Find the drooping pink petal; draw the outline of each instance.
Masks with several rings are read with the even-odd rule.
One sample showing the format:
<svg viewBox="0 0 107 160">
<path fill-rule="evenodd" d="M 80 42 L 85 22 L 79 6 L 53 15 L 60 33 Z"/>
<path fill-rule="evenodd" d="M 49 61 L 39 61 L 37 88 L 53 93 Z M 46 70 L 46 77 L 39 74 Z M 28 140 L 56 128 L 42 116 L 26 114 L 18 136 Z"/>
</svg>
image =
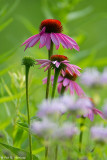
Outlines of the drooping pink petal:
<svg viewBox="0 0 107 160">
<path fill-rule="evenodd" d="M 73 72 L 79 76 L 80 76 L 80 73 L 77 68 L 79 67 L 77 66 L 76 68 L 76 65 L 73 65 L 68 63 L 66 64 L 67 68 L 66 68 L 69 72 L 70 70 L 71 75 Z"/>
<path fill-rule="evenodd" d="M 92 122 L 94 119 L 94 115 L 91 109 L 89 109 L 89 111 L 87 112 L 89 112 L 87 116 Z"/>
<path fill-rule="evenodd" d="M 60 45 L 59 38 L 58 40 L 57 34 L 53 33 L 51 33 L 51 38 L 56 47 L 56 49 L 58 49 Z"/>
<path fill-rule="evenodd" d="M 47 34 L 46 45 L 47 49 L 50 50 L 51 40 L 50 34 Z"/>
<path fill-rule="evenodd" d="M 74 81 L 72 82 L 75 90 L 78 96 L 85 96 L 85 93 L 84 92 L 78 84 Z"/>
<path fill-rule="evenodd" d="M 46 59 L 41 59 L 39 60 L 37 59 L 34 61 L 39 62 L 35 65 L 46 63 L 44 62 L 50 62 L 51 64 L 51 61 Z"/>
<path fill-rule="evenodd" d="M 74 86 L 72 82 L 74 81 L 70 81 L 69 87 L 70 89 L 70 94 L 72 94 L 73 96 L 74 92 Z"/>
<path fill-rule="evenodd" d="M 33 46 L 39 41 L 40 37 L 40 35 L 38 35 L 38 36 L 28 42 L 29 46 L 28 44 L 28 48 L 32 47 Z"/>
<path fill-rule="evenodd" d="M 57 89 L 59 94 L 61 92 L 62 86 L 64 84 L 60 83 L 59 82 Z"/>
<path fill-rule="evenodd" d="M 40 36 L 44 33 L 45 33 L 46 27 L 43 27 L 40 33 L 39 32 Z"/>
<path fill-rule="evenodd" d="M 47 83 L 47 77 L 46 77 L 42 80 L 44 85 L 45 84 Z"/>
<path fill-rule="evenodd" d="M 58 78 L 58 82 L 59 84 L 62 80 L 63 81 L 64 78 L 61 76 L 59 76 Z"/>
<path fill-rule="evenodd" d="M 26 44 L 35 38 L 39 36 L 40 38 L 40 35 L 38 34 L 35 35 L 30 37 L 20 46 L 24 46 L 22 45 Z"/>
<path fill-rule="evenodd" d="M 67 41 L 68 45 L 68 46 L 71 50 L 73 48 L 77 50 L 78 51 L 79 51 L 79 47 L 77 43 L 70 37 L 66 35 L 61 33 L 63 38 Z"/>
<path fill-rule="evenodd" d="M 46 44 L 47 34 L 45 33 L 43 33 L 40 38 L 40 42 L 42 45 Z"/>
<path fill-rule="evenodd" d="M 47 82 L 47 77 L 42 80 L 44 85 L 45 84 L 47 83 Z M 54 78 L 54 76 L 51 76 L 51 82 L 53 82 Z"/>
<path fill-rule="evenodd" d="M 42 64 L 41 64 L 40 68 L 42 68 L 46 66 L 50 65 L 50 62 L 46 62 Z"/>
<path fill-rule="evenodd" d="M 62 45 L 63 47 L 68 49 L 68 47 L 67 43 L 63 37 L 62 37 L 60 33 L 59 34 L 57 33 L 59 41 Z"/>
<path fill-rule="evenodd" d="M 56 61 L 55 67 L 56 66 L 58 69 L 60 65 L 60 62 Z"/>
<path fill-rule="evenodd" d="M 104 113 L 99 110 L 95 108 L 93 108 L 94 115 L 95 113 L 96 115 L 99 114 L 101 118 L 105 119 L 104 116 L 105 118 Z"/>
<path fill-rule="evenodd" d="M 46 71 L 51 67 L 50 64 L 48 64 L 44 71 L 45 72 Z"/>
<path fill-rule="evenodd" d="M 70 63 L 70 61 L 66 60 L 60 62 L 65 64 L 67 63 Z"/>
<path fill-rule="evenodd" d="M 65 77 L 63 81 L 63 85 L 64 87 L 68 86 L 68 85 L 70 81 L 70 80 L 66 78 Z"/>
</svg>

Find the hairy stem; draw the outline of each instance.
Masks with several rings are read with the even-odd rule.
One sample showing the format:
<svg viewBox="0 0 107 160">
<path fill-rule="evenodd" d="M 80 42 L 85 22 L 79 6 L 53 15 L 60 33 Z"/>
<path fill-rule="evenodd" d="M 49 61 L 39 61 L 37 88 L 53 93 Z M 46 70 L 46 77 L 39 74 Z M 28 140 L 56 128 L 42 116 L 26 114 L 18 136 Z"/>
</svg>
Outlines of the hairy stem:
<svg viewBox="0 0 107 160">
<path fill-rule="evenodd" d="M 81 117 L 80 130 L 79 143 L 79 152 L 81 152 L 82 146 L 83 135 L 83 131 L 84 121 L 85 119 L 82 115 Z"/>
<path fill-rule="evenodd" d="M 28 122 L 29 127 L 30 125 L 30 118 L 29 105 L 29 101 L 28 88 L 28 79 L 29 71 L 30 67 L 26 65 L 25 68 L 26 66 L 25 70 L 26 68 L 26 98 L 27 110 Z M 32 140 L 30 132 L 29 133 L 29 142 L 30 156 L 30 160 L 33 160 L 32 153 Z"/>
<path fill-rule="evenodd" d="M 51 68 L 49 68 L 48 71 L 47 80 L 46 93 L 46 99 L 48 99 L 49 93 L 50 82 L 51 74 Z M 51 46 L 49 51 L 48 52 L 48 59 L 50 60 L 51 57 L 53 53 L 53 42 L 51 40 Z"/>
</svg>

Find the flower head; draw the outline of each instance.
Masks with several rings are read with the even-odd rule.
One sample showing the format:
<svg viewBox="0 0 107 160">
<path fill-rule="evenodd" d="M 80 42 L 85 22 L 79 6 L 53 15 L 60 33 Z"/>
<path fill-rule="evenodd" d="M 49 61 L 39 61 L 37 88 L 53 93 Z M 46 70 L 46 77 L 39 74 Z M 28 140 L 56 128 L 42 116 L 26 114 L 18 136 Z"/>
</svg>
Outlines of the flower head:
<svg viewBox="0 0 107 160">
<path fill-rule="evenodd" d="M 102 143 L 107 142 L 107 128 L 105 128 L 102 126 L 93 126 L 91 129 L 91 135 L 92 139 L 96 141 L 97 142 Z"/>
<path fill-rule="evenodd" d="M 67 122 L 65 123 L 57 130 L 56 131 L 53 135 L 53 137 L 57 139 L 61 139 L 62 140 L 63 139 L 67 139 L 71 138 L 79 133 L 78 128 L 73 124 Z"/>
<path fill-rule="evenodd" d="M 70 72 L 71 75 L 75 73 L 76 74 L 79 76 L 80 76 L 80 72 L 77 70 L 81 70 L 81 68 L 75 65 L 71 64 L 69 64 L 68 58 L 66 56 L 62 55 L 53 55 L 52 57 L 51 55 L 51 60 L 42 59 L 40 60 L 35 60 L 38 62 L 37 65 L 41 64 L 39 65 L 41 65 L 40 68 L 46 67 L 44 71 L 48 70 L 50 68 L 55 68 L 53 69 L 58 68 L 59 68 L 63 71 L 66 69 Z M 62 72 L 63 73 L 64 75 L 64 72 Z"/>
<path fill-rule="evenodd" d="M 43 20 L 40 25 L 40 31 L 45 27 L 46 28 L 45 32 L 48 33 L 61 33 L 63 29 L 63 28 L 60 21 L 55 19 L 45 19 L 47 20 Z"/>
<path fill-rule="evenodd" d="M 82 97 L 81 99 L 77 100 L 77 104 L 75 104 L 81 107 L 81 105 L 84 109 L 85 112 L 87 112 L 83 114 L 84 117 L 88 117 L 92 122 L 94 119 L 94 115 L 98 115 L 102 118 L 104 119 L 104 115 L 103 112 L 102 112 L 96 108 L 95 109 L 95 105 L 93 99 L 88 97 Z"/>
<path fill-rule="evenodd" d="M 107 85 L 107 67 L 105 68 L 104 69 L 104 70 L 101 76 L 101 84 L 106 85 Z"/>
<path fill-rule="evenodd" d="M 38 116 L 42 118 L 43 117 L 47 117 L 45 116 L 51 115 L 51 116 L 56 114 L 60 115 L 64 113 L 64 111 L 65 113 L 67 109 L 65 105 L 60 101 L 58 100 L 60 99 L 57 99 L 53 100 L 46 100 L 42 102 L 43 103 L 38 106 L 39 110 L 37 114 Z"/>
<path fill-rule="evenodd" d="M 41 121 L 36 121 L 31 124 L 31 131 L 35 134 L 39 136 L 44 136 L 45 137 L 51 134 L 52 132 L 53 134 L 53 132 L 57 127 L 57 125 L 53 122 L 52 122 L 48 119 L 46 118 Z"/>
<path fill-rule="evenodd" d="M 107 101 L 106 101 L 103 107 L 103 110 L 104 116 L 107 120 Z"/>
<path fill-rule="evenodd" d="M 35 61 L 34 58 L 27 56 L 23 58 L 22 61 L 22 65 L 29 66 L 27 67 L 34 66 L 35 65 Z"/>
<path fill-rule="evenodd" d="M 61 33 L 63 29 L 63 28 L 60 21 L 53 19 L 45 19 L 47 20 L 43 20 L 40 25 L 40 33 L 29 38 L 21 45 L 26 45 L 25 50 L 28 48 L 32 47 L 37 44 L 40 39 L 40 43 L 39 48 L 41 48 L 45 46 L 46 46 L 48 50 L 50 50 L 51 40 L 55 45 L 57 50 L 58 48 L 59 50 L 60 43 L 62 44 L 63 48 L 72 49 L 74 48 L 75 49 L 78 51 L 79 51 L 79 47 L 75 41 L 70 37 L 66 35 Z"/>
<path fill-rule="evenodd" d="M 87 68 L 83 74 L 82 72 L 80 79 L 82 84 L 83 84 L 89 87 L 95 87 L 100 85 L 100 80 L 101 76 L 99 70 L 98 72 L 97 68 Z"/>
</svg>

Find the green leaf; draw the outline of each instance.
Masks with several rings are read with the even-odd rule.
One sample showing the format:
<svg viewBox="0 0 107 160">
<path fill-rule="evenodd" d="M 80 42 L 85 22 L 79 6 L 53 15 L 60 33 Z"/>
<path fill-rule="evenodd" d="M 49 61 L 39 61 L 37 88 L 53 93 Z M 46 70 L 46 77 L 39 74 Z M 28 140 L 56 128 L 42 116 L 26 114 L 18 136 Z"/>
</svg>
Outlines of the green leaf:
<svg viewBox="0 0 107 160">
<path fill-rule="evenodd" d="M 25 158 L 29 160 L 30 158 L 30 154 L 24 150 L 22 149 L 16 148 L 12 146 L 2 143 L 0 143 L 0 145 L 4 146 L 6 148 L 16 155 L 20 157 L 22 156 L 23 157 L 27 157 Z M 34 155 L 33 156 L 33 160 L 38 160 L 38 157 Z"/>
<path fill-rule="evenodd" d="M 29 132 L 29 129 L 27 123 L 21 122 L 17 122 L 17 125 L 24 130 L 28 132 Z"/>
<path fill-rule="evenodd" d="M 7 21 L 0 25 L 0 32 L 6 28 L 9 24 L 13 22 L 13 18 L 8 19 Z"/>
<path fill-rule="evenodd" d="M 21 91 L 23 92 L 16 94 L 12 96 L 8 96 L 1 98 L 0 99 L 0 103 L 2 103 L 12 101 L 15 99 L 22 97 L 24 95 L 25 91 Z"/>
</svg>

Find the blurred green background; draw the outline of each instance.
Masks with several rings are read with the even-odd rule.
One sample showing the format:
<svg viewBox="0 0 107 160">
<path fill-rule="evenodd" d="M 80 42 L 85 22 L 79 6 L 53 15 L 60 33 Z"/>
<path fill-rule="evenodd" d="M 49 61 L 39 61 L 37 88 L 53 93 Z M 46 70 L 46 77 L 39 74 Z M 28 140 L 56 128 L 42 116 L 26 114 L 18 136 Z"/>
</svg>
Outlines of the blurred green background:
<svg viewBox="0 0 107 160">
<path fill-rule="evenodd" d="M 42 20 L 52 18 L 60 20 L 63 26 L 63 33 L 70 36 L 76 40 L 80 47 L 80 52 L 73 50 L 64 50 L 61 46 L 58 51 L 53 50 L 55 54 L 64 54 L 68 56 L 71 62 L 82 67 L 83 71 L 87 67 L 91 67 L 96 66 L 101 72 L 106 65 L 107 67 L 107 58 L 106 54 L 107 48 L 107 0 L 53 0 L 0 0 L 0 127 L 1 133 L 5 134 L 6 136 L 4 141 L 10 144 L 14 143 L 12 140 L 13 134 L 17 136 L 17 132 L 19 132 L 20 138 L 24 140 L 18 142 L 19 138 L 15 138 L 15 144 L 17 147 L 21 145 L 22 148 L 26 148 L 28 142 L 24 133 L 17 128 L 17 131 L 11 132 L 18 125 L 14 125 L 16 121 L 21 120 L 23 121 L 27 119 L 24 115 L 26 112 L 25 95 L 24 72 L 24 66 L 21 65 L 22 58 L 27 55 L 32 56 L 37 59 L 42 58 L 47 58 L 48 54 L 46 48 L 39 49 L 39 43 L 32 48 L 28 49 L 24 52 L 24 46 L 20 47 L 22 43 L 29 37 L 39 32 L 39 26 Z M 42 79 L 47 75 L 42 71 L 44 69 L 38 70 L 38 66 L 31 69 L 30 76 L 30 99 L 31 115 L 34 116 L 36 112 L 36 106 L 45 96 L 45 86 L 42 85 Z M 94 91 L 87 89 L 84 90 L 92 97 L 94 94 L 102 104 L 106 96 L 106 89 L 102 89 L 97 91 L 92 92 Z M 8 138 L 6 140 L 7 134 Z"/>
</svg>

